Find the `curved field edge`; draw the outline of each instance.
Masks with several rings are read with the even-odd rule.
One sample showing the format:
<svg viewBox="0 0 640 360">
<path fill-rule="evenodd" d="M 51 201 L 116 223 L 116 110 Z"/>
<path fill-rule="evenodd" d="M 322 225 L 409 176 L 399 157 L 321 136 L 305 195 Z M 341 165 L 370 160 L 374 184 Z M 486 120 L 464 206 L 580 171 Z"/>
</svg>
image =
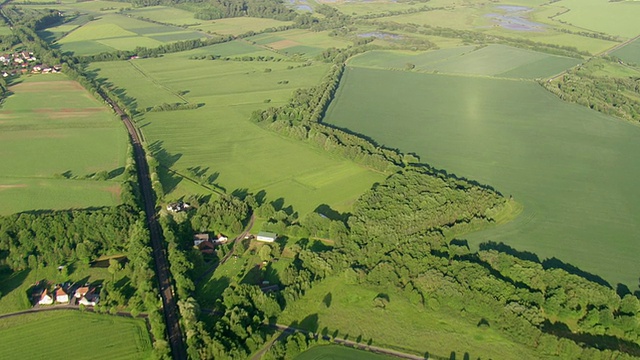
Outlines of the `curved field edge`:
<svg viewBox="0 0 640 360">
<path fill-rule="evenodd" d="M 12 345 L 0 347 L 0 358 L 6 359 L 19 358 L 63 358 L 67 357 L 82 358 L 88 357 L 97 358 L 122 359 L 145 359 L 151 356 L 152 344 L 143 319 L 132 319 L 99 314 L 85 313 L 73 310 L 60 310 L 21 315 L 0 320 L 0 338 L 5 345 Z"/>
<path fill-rule="evenodd" d="M 640 230 L 640 205 L 632 200 L 637 192 L 633 179 L 640 175 L 640 166 L 629 154 L 640 152 L 640 129 L 628 123 L 561 101 L 534 82 L 500 80 L 484 78 L 420 74 L 349 67 L 325 118 L 327 123 L 365 135 L 384 145 L 420 155 L 423 161 L 432 165 L 495 187 L 507 196 L 511 195 L 524 206 L 524 212 L 513 222 L 466 236 L 476 246 L 485 241 L 503 242 L 516 248 L 534 252 L 542 258 L 556 258 L 613 284 L 620 283 L 635 286 L 640 269 L 634 255 L 640 251 L 634 237 Z"/>
</svg>

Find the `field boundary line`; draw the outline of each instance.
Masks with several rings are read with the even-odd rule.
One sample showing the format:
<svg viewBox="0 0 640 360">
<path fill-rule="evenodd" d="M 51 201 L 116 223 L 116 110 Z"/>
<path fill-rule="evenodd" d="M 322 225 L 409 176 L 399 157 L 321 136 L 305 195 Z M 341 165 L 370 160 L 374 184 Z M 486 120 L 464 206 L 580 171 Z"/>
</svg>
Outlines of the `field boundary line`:
<svg viewBox="0 0 640 360">
<path fill-rule="evenodd" d="M 157 87 L 164 90 L 177 97 L 183 101 L 188 104 L 190 103 L 185 97 L 173 91 L 158 81 L 148 74 L 143 70 L 136 64 L 135 65 L 134 61 L 129 60 L 130 65 L 137 71 L 145 78 L 147 79 Z"/>
</svg>

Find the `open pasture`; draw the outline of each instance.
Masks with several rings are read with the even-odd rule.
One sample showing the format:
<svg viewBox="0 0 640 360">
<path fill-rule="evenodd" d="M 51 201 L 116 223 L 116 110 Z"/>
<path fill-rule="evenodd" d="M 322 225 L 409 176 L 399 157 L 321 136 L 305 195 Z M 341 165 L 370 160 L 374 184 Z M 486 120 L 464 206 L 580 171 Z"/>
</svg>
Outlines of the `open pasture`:
<svg viewBox="0 0 640 360">
<path fill-rule="evenodd" d="M 201 31 L 215 33 L 225 35 L 238 35 L 253 31 L 258 32 L 270 28 L 275 28 L 292 24 L 290 21 L 281 21 L 272 19 L 264 18 L 240 17 L 236 18 L 221 19 L 209 21 L 202 21 L 203 24 L 193 27 Z"/>
<path fill-rule="evenodd" d="M 535 252 L 541 259 L 555 257 L 578 268 L 602 277 L 614 286 L 619 282 L 635 288 L 640 267 L 636 256 L 640 251 L 637 235 L 640 231 L 640 204 L 637 200 L 639 194 L 635 181 L 640 175 L 640 163 L 632 156 L 640 151 L 640 128 L 618 119 L 608 117 L 580 106 L 564 103 L 534 82 L 423 74 L 355 68 L 348 68 L 339 89 L 326 117 L 328 123 L 367 135 L 384 145 L 419 154 L 423 161 L 435 167 L 493 186 L 506 196 L 513 195 L 516 200 L 524 205 L 524 212 L 513 222 L 466 237 L 475 245 L 489 240 L 506 243 L 518 249 Z"/>
<path fill-rule="evenodd" d="M 54 358 L 58 359 L 70 357 L 79 358 L 138 359 L 145 359 L 151 357 L 152 345 L 144 321 L 140 319 L 133 319 L 68 310 L 28 314 L 4 319 L 0 319 L 0 338 L 4 346 L 0 347 L 0 358 L 7 359 L 19 358 L 40 359 Z"/>
<path fill-rule="evenodd" d="M 4 160 L 0 164 L 0 213 L 5 214 L 27 210 L 77 208 L 96 206 L 113 205 L 119 203 L 119 184 L 117 179 L 125 162 L 127 145 L 127 140 L 124 129 L 108 109 L 77 84 L 61 74 L 21 77 L 22 82 L 9 87 L 13 94 L 6 99 L 0 112 L 0 154 Z M 83 180 L 83 178 L 102 171 L 108 172 L 110 181 Z"/>
<path fill-rule="evenodd" d="M 327 31 L 314 32 L 301 29 L 295 29 L 282 32 L 274 33 L 266 33 L 247 38 L 247 40 L 256 44 L 263 45 L 289 55 L 298 54 L 302 54 L 308 57 L 314 57 L 322 53 L 325 49 L 333 47 L 340 48 L 344 48 L 352 44 L 351 42 L 337 37 L 330 37 Z"/>
<path fill-rule="evenodd" d="M 353 58 L 349 63 L 354 66 L 369 67 L 384 69 L 405 69 L 408 64 L 413 64 L 417 70 L 446 73 L 493 76 L 513 78 L 544 78 L 558 73 L 579 63 L 579 59 L 557 56 L 505 46 L 501 45 L 491 45 L 479 48 L 469 46 L 419 53 L 401 52 L 377 51 L 368 52 Z"/>
<path fill-rule="evenodd" d="M 127 62 L 97 63 L 92 65 L 99 70 L 99 76 L 106 78 L 134 98 L 144 97 L 146 93 L 165 93 L 158 88 L 139 85 L 147 78 L 174 93 L 181 92 L 187 101 L 203 105 L 196 110 L 147 113 L 136 119 L 147 141 L 162 165 L 176 171 L 179 175 L 166 173 L 162 181 L 170 197 L 183 195 L 181 175 L 188 174 L 190 168 L 205 169 L 207 176 L 214 175 L 215 183 L 231 192 L 236 189 L 247 189 L 255 193 L 264 189 L 270 202 L 283 197 L 286 206 L 293 205 L 294 210 L 303 214 L 313 210 L 319 205 L 327 204 L 341 211 L 347 211 L 355 199 L 375 182 L 383 179 L 384 175 L 369 170 L 350 161 L 327 154 L 320 150 L 263 129 L 248 120 L 254 110 L 285 104 L 296 88 L 315 86 L 327 71 L 328 64 L 305 66 L 295 62 L 253 62 L 189 60 L 178 53 L 168 55 L 160 59 L 133 60 L 146 76 L 120 77 L 120 69 L 132 66 Z"/>
<path fill-rule="evenodd" d="M 186 30 L 181 28 L 151 23 L 121 15 L 113 14 L 108 14 L 89 22 L 64 36 L 56 43 L 63 52 L 72 52 L 77 55 L 89 55 L 104 51 L 125 50 L 132 50 L 136 47 L 156 47 L 160 45 L 177 41 L 202 38 L 204 34 L 194 31 Z"/>
<path fill-rule="evenodd" d="M 223 58 L 230 57 L 230 58 L 241 57 L 252 57 L 256 58 L 261 56 L 265 58 L 272 57 L 276 59 L 288 59 L 288 57 L 275 51 L 259 45 L 255 45 L 243 39 L 240 39 L 232 41 L 181 52 L 172 56 L 178 57 L 182 59 L 188 59 L 192 57 L 199 57 L 211 55 Z"/>
<path fill-rule="evenodd" d="M 636 1 L 618 1 L 588 0 L 563 0 L 553 4 L 570 10 L 554 18 L 577 27 L 621 37 L 630 38 L 640 35 L 640 29 L 638 26 L 638 20 L 640 17 L 640 2 Z"/>
<path fill-rule="evenodd" d="M 337 345 L 324 345 L 314 347 L 302 353 L 295 358 L 297 360 L 392 360 L 397 358 L 373 353 L 371 352 L 355 349 L 349 347 Z"/>
<path fill-rule="evenodd" d="M 431 358 L 444 359 L 451 358 L 462 359 L 466 352 L 471 359 L 541 359 L 540 355 L 524 346 L 512 342 L 499 332 L 491 328 L 482 329 L 477 326 L 480 316 L 452 311 L 443 306 L 436 309 L 413 304 L 392 286 L 376 288 L 359 285 L 352 279 L 342 276 L 332 276 L 316 284 L 301 297 L 286 308 L 278 319 L 278 323 L 306 329 L 323 334 L 333 335 L 337 333 L 337 337 L 353 340 L 360 338 L 363 343 L 371 342 L 375 346 L 385 347 L 419 355 L 429 354 Z M 390 300 L 384 309 L 375 307 L 373 300 L 380 294 L 386 294 Z M 302 355 L 296 359 L 308 359 Z"/>
<path fill-rule="evenodd" d="M 423 7 L 426 3 L 418 2 L 404 2 L 402 3 L 388 0 L 366 1 L 327 0 L 317 0 L 317 2 L 334 7 L 347 15 L 356 16 L 374 15 L 381 14 L 391 11 L 397 11 L 413 9 L 417 9 Z M 430 3 L 426 5 L 431 5 L 431 1 Z"/>
</svg>

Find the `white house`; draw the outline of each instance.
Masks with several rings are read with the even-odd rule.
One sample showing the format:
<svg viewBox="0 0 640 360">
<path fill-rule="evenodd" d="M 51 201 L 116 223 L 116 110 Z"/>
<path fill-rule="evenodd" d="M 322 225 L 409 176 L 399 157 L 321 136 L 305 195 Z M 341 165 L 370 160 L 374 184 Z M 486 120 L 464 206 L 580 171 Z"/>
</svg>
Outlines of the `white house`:
<svg viewBox="0 0 640 360">
<path fill-rule="evenodd" d="M 221 234 L 218 234 L 216 239 L 213 240 L 213 243 L 218 245 L 227 243 L 229 238 Z"/>
<path fill-rule="evenodd" d="M 199 246 L 201 243 L 210 241 L 210 237 L 208 233 L 198 233 L 200 234 L 195 234 L 193 239 L 194 243 L 194 246 Z"/>
<path fill-rule="evenodd" d="M 271 243 L 275 241 L 277 237 L 277 235 L 276 233 L 264 232 L 259 232 L 256 238 L 256 240 L 260 241 L 267 242 Z"/>
<path fill-rule="evenodd" d="M 56 293 L 56 302 L 61 303 L 69 303 L 69 297 L 67 293 L 61 288 L 57 288 Z"/>
<path fill-rule="evenodd" d="M 91 291 L 89 287 L 81 287 L 77 289 L 74 296 L 78 299 L 82 298 Z"/>
<path fill-rule="evenodd" d="M 46 289 L 45 288 L 40 297 L 40 299 L 38 303 L 41 305 L 49 305 L 53 304 L 53 298 L 48 294 L 48 290 Z"/>
</svg>

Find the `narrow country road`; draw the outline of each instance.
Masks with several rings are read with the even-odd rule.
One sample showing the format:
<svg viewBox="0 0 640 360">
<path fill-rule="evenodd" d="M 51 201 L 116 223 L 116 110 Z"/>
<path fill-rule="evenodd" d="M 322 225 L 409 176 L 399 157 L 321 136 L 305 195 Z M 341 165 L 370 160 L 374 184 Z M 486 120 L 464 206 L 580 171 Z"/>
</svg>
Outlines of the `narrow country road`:
<svg viewBox="0 0 640 360">
<path fill-rule="evenodd" d="M 168 262 L 164 249 L 160 227 L 155 209 L 155 199 L 152 188 L 148 165 L 140 137 L 130 118 L 119 106 L 103 93 L 99 92 L 100 96 L 108 103 L 121 118 L 125 125 L 129 134 L 134 151 L 134 155 L 137 169 L 138 179 L 142 195 L 151 241 L 156 272 L 163 304 L 163 308 L 167 331 L 173 359 L 178 360 L 186 360 L 187 358 L 179 321 L 178 309 L 172 286 Z"/>
</svg>

